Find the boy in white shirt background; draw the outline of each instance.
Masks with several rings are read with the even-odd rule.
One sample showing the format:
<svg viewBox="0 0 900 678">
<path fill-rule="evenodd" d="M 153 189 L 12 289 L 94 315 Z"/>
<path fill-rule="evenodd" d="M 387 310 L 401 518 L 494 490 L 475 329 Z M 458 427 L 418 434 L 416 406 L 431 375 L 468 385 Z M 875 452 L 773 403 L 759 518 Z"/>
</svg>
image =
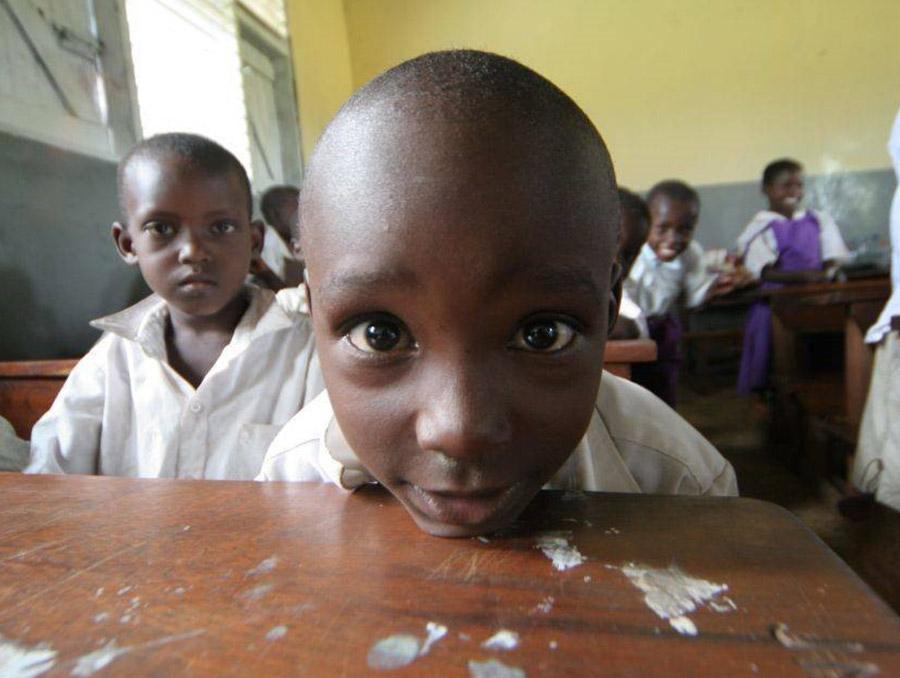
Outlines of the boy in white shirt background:
<svg viewBox="0 0 900 678">
<path fill-rule="evenodd" d="M 76 366 L 50 409 L 32 429 L 30 472 L 231 479 L 252 479 L 258 472 L 266 449 L 281 425 L 321 389 L 313 354 L 313 339 L 309 321 L 289 296 L 300 290 L 286 290 L 279 295 L 244 283 L 253 258 L 258 258 L 263 239 L 262 223 L 251 221 L 250 181 L 238 160 L 218 144 L 195 134 L 161 134 L 139 143 L 119 164 L 119 192 L 124 220 L 113 225 L 112 232 L 118 252 L 126 263 L 137 266 L 154 294 L 131 308 L 91 323 L 105 334 Z"/>
<path fill-rule="evenodd" d="M 704 261 L 702 247 L 693 240 L 700 209 L 699 196 L 693 188 L 680 180 L 666 180 L 655 185 L 648 194 L 647 201 L 651 222 L 648 236 L 624 283 L 625 290 L 647 317 L 650 337 L 657 343 L 657 361 L 635 365 L 632 370 L 633 380 L 647 388 L 674 408 L 676 404 L 677 384 L 681 364 L 680 343 L 682 330 L 678 314 L 679 300 L 688 308 L 697 307 L 710 298 L 730 292 L 742 281 L 740 276 L 708 271 Z"/>
<path fill-rule="evenodd" d="M 514 61 L 481 51 L 431 53 L 397 66 L 357 91 L 327 128 L 308 167 L 301 200 L 300 224 L 318 352 L 328 390 L 288 422 L 268 451 L 259 479 L 333 482 L 347 488 L 377 480 L 399 500 L 422 529 L 440 536 L 471 536 L 507 526 L 542 487 L 614 491 L 699 494 L 737 494 L 733 468 L 695 430 L 646 390 L 602 371 L 605 342 L 619 305 L 615 288 L 619 208 L 613 169 L 602 138 L 578 106 L 550 82 Z"/>
</svg>

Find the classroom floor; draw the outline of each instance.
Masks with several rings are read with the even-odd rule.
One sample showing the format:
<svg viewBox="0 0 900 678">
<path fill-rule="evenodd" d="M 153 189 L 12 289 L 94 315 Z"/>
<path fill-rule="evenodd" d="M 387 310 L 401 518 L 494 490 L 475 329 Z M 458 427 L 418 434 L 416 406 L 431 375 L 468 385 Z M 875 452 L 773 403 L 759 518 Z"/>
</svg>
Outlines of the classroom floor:
<svg viewBox="0 0 900 678">
<path fill-rule="evenodd" d="M 713 443 L 735 468 L 741 495 L 773 502 L 793 512 L 890 604 L 900 613 L 900 514 L 879 507 L 863 522 L 853 522 L 837 513 L 837 503 L 842 495 L 834 485 L 823 481 L 816 487 L 789 469 L 784 460 L 785 450 L 767 449 L 765 441 L 766 410 L 737 395 L 731 378 L 721 378 L 713 381 L 704 378 L 702 386 L 694 385 L 687 378 L 680 386 L 678 411 Z"/>
</svg>

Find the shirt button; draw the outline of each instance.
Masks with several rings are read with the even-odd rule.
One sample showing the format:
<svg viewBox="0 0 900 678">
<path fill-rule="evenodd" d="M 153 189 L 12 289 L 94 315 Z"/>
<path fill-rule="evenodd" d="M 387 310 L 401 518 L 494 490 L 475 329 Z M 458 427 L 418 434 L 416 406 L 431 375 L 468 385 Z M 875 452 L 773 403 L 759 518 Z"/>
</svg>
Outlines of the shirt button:
<svg viewBox="0 0 900 678">
<path fill-rule="evenodd" d="M 189 407 L 190 411 L 196 414 L 202 411 L 203 407 L 202 403 L 198 400 L 194 400 L 190 402 Z"/>
</svg>

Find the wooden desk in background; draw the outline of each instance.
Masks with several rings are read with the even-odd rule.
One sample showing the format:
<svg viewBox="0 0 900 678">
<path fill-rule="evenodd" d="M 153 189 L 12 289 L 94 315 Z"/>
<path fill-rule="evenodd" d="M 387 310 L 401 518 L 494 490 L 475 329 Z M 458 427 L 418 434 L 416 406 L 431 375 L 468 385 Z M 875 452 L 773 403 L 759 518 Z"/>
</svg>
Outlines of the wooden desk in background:
<svg viewBox="0 0 900 678">
<path fill-rule="evenodd" d="M 631 378 L 632 364 L 651 362 L 657 359 L 657 347 L 654 341 L 647 339 L 637 339 L 635 340 L 612 340 L 607 342 L 604 357 L 604 369 L 617 376 L 627 379 Z"/>
<path fill-rule="evenodd" d="M 844 333 L 844 416 L 852 427 L 858 426 L 865 402 L 872 369 L 872 352 L 863 341 L 867 330 L 876 319 L 891 293 L 890 279 L 886 276 L 838 283 L 824 283 L 805 285 L 792 285 L 768 292 L 773 315 L 773 373 L 775 384 L 789 384 L 799 379 L 797 355 L 797 335 L 802 332 L 837 331 Z"/>
<path fill-rule="evenodd" d="M 75 364 L 78 360 L 59 360 L 0 362 L 0 414 L 10 422 L 20 438 L 29 439 L 33 425 L 49 408 Z"/>
<path fill-rule="evenodd" d="M 421 533 L 396 500 L 374 486 L 351 494 L 325 485 L 75 477 L 40 477 L 0 474 L 0 642 L 43 654 L 53 666 L 47 676 L 81 674 L 105 661 L 116 675 L 359 675 L 391 661 L 410 660 L 402 675 L 466 676 L 473 662 L 498 661 L 532 675 L 875 675 L 900 675 L 900 619 L 796 518 L 771 504 L 743 499 L 542 492 L 508 534 L 484 539 L 440 539 Z M 702 600 L 723 584 L 727 589 L 688 611 L 672 626 L 655 612 L 628 575 L 645 574 L 642 584 L 658 591 L 676 591 L 672 566 L 699 580 L 688 587 Z M 572 546 L 587 560 L 562 571 L 538 547 L 542 535 L 559 556 L 574 556 Z M 502 629 L 518 634 L 518 644 L 506 650 L 484 648 L 484 642 Z M 433 635 L 445 626 L 447 633 L 420 655 L 430 625 Z M 694 624 L 697 635 L 679 633 Z M 780 641 L 771 630 L 783 624 Z"/>
</svg>

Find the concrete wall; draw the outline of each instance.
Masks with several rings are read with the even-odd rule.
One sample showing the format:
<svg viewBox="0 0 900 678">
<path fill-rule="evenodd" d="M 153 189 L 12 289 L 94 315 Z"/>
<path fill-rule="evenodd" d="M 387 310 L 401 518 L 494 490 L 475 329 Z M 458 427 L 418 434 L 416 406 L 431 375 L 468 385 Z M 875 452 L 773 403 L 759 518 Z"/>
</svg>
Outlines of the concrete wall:
<svg viewBox="0 0 900 678">
<path fill-rule="evenodd" d="M 90 319 L 121 309 L 148 293 L 136 269 L 126 266 L 116 255 L 109 232 L 111 222 L 117 218 L 115 164 L 65 151 L 33 141 L 0 133 L 0 291 L 0 360 L 12 360 L 77 357 L 85 353 L 100 334 L 87 325 Z"/>
</svg>

